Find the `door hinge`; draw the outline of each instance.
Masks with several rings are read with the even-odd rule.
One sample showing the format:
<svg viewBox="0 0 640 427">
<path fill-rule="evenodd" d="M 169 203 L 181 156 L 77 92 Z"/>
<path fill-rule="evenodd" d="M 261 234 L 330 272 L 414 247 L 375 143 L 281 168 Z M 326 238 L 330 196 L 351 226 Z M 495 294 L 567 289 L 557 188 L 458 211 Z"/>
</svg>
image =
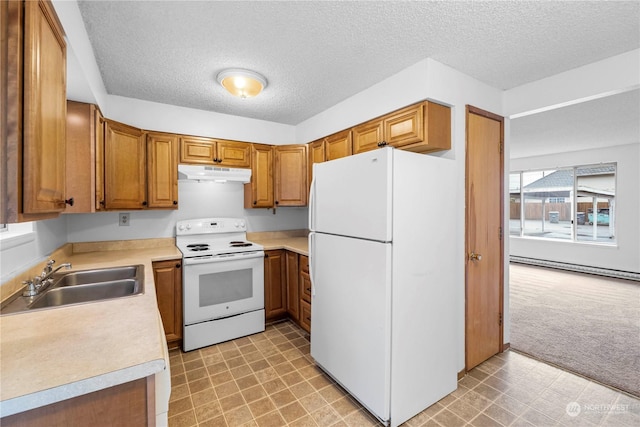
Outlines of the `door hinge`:
<svg viewBox="0 0 640 427">
<path fill-rule="evenodd" d="M 503 236 L 503 231 L 502 227 L 499 227 L 499 240 L 502 240 Z"/>
<path fill-rule="evenodd" d="M 499 145 L 499 153 L 502 154 L 503 152 L 503 142 L 501 141 Z"/>
<path fill-rule="evenodd" d="M 502 326 L 503 322 L 503 314 L 501 313 L 499 313 L 499 325 Z"/>
</svg>

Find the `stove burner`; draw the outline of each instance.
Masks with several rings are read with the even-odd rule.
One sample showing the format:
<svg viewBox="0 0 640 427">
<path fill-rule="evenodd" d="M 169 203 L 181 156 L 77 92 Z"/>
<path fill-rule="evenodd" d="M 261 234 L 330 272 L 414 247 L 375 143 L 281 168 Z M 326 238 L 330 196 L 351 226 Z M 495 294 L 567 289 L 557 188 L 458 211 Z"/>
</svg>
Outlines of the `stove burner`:
<svg viewBox="0 0 640 427">
<path fill-rule="evenodd" d="M 209 245 L 207 244 L 190 244 L 186 246 L 191 251 L 205 251 L 209 249 Z"/>
<path fill-rule="evenodd" d="M 252 246 L 252 243 L 248 242 L 238 241 L 233 241 L 229 243 L 231 247 L 245 247 Z"/>
</svg>

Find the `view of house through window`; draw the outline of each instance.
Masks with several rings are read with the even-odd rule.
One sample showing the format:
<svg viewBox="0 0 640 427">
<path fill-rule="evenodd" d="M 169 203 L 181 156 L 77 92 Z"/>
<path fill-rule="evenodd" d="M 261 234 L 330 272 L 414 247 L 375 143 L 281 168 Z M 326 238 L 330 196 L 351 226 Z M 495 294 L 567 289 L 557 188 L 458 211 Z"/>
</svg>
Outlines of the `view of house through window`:
<svg viewBox="0 0 640 427">
<path fill-rule="evenodd" d="M 510 173 L 510 236 L 517 236 L 603 243 L 615 243 L 615 212 L 616 164 L 602 164 L 549 170 L 514 172 Z"/>
</svg>

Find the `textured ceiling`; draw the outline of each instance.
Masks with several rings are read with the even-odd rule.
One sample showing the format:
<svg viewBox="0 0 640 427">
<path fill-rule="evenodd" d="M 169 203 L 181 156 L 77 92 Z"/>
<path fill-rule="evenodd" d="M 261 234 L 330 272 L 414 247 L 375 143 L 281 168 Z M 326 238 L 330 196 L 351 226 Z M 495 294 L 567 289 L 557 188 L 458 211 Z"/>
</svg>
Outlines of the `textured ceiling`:
<svg viewBox="0 0 640 427">
<path fill-rule="evenodd" d="M 599 148 L 636 143 L 640 143 L 640 90 L 633 90 L 628 92 L 520 118 L 511 120 L 510 147 L 510 157 L 515 158 Z"/>
<path fill-rule="evenodd" d="M 435 59 L 496 88 L 508 89 L 640 47 L 640 1 L 534 1 L 444 2 L 260 1 L 80 1 L 79 6 L 108 93 L 152 101 L 289 124 L 296 124 L 427 57 Z M 228 67 L 253 69 L 266 76 L 270 84 L 260 97 L 247 100 L 233 98 L 214 82 L 218 72 Z"/>
</svg>

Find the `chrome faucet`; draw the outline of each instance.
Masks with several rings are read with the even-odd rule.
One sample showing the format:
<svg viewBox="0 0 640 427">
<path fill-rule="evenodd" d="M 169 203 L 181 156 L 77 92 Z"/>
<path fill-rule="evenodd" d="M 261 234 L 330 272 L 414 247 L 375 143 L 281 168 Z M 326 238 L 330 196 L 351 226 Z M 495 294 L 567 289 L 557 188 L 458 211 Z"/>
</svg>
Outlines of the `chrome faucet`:
<svg viewBox="0 0 640 427">
<path fill-rule="evenodd" d="M 62 268 L 70 269 L 72 267 L 71 263 L 64 263 L 53 269 L 52 267 L 56 260 L 49 260 L 43 270 L 40 276 L 36 276 L 31 280 L 24 281 L 23 284 L 26 285 L 22 295 L 26 297 L 31 297 L 37 295 L 45 290 L 52 282 L 51 276 Z"/>
</svg>

